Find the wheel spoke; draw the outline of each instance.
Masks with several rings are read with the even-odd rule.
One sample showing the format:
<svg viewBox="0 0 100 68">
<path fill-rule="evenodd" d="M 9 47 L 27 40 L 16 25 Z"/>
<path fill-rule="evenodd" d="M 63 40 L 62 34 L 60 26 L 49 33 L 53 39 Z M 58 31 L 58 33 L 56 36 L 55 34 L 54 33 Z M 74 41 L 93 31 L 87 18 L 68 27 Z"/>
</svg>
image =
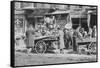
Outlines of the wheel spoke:
<svg viewBox="0 0 100 68">
<path fill-rule="evenodd" d="M 45 42 L 41 41 L 38 41 L 36 44 L 35 49 L 37 53 L 44 53 L 46 50 L 46 46 Z"/>
<path fill-rule="evenodd" d="M 93 42 L 92 41 L 89 45 L 89 48 L 88 48 L 91 54 L 96 51 L 96 44 Z"/>
</svg>

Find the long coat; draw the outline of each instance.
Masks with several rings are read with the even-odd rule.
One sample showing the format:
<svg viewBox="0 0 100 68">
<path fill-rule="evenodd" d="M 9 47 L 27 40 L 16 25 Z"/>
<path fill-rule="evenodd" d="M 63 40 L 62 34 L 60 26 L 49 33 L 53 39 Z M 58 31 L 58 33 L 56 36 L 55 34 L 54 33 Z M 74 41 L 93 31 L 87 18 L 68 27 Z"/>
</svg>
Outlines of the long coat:
<svg viewBox="0 0 100 68">
<path fill-rule="evenodd" d="M 59 40 L 60 46 L 59 44 L 59 49 L 61 49 L 65 48 L 64 41 L 64 34 L 63 30 L 59 30 Z"/>
<path fill-rule="evenodd" d="M 72 45 L 72 42 L 73 32 L 66 30 L 64 32 L 64 40 L 65 46 L 67 49 L 71 46 L 70 45 Z M 71 44 L 69 44 L 69 43 L 70 43 Z"/>
<path fill-rule="evenodd" d="M 29 48 L 33 46 L 34 46 L 34 31 L 32 30 L 27 30 L 26 33 L 26 39 L 27 37 L 26 42 L 26 47 Z"/>
</svg>

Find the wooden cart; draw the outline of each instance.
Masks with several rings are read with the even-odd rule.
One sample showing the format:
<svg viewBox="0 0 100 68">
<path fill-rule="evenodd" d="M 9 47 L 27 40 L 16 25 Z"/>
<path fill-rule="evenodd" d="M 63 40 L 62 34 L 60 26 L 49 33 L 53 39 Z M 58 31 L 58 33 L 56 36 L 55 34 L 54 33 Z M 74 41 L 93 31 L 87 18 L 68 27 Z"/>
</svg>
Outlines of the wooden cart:
<svg viewBox="0 0 100 68">
<path fill-rule="evenodd" d="M 78 51 L 79 53 L 84 54 L 88 54 L 86 53 L 90 54 L 94 54 L 98 52 L 96 51 L 97 49 L 97 41 L 96 40 L 98 39 L 94 38 L 86 38 L 82 40 L 77 39 Z"/>
<path fill-rule="evenodd" d="M 51 46 L 52 48 L 52 43 L 56 41 L 58 41 L 59 37 L 57 36 L 58 37 L 54 36 L 42 36 L 38 37 L 33 37 L 34 39 L 33 40 L 31 39 L 32 40 L 31 43 L 31 45 L 29 42 L 29 46 L 30 44 L 32 48 L 33 51 L 34 49 L 36 53 L 45 53 Z M 33 42 L 34 42 L 34 43 L 33 44 Z"/>
</svg>

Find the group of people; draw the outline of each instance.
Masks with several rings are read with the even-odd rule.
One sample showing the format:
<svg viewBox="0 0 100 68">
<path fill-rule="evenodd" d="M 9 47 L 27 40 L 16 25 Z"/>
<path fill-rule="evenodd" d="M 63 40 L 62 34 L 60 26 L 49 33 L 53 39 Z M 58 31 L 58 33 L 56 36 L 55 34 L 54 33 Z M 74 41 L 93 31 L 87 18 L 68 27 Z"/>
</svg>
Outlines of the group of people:
<svg viewBox="0 0 100 68">
<path fill-rule="evenodd" d="M 54 23 L 54 17 L 50 19 L 51 18 L 46 17 L 48 18 L 45 18 L 45 22 L 43 23 L 37 24 L 37 27 L 34 29 L 32 25 L 29 26 L 26 31 L 26 38 L 27 40 L 25 42 L 27 47 L 30 48 L 32 47 L 30 46 L 34 44 L 34 40 L 33 42 L 34 38 L 32 37 L 47 36 L 52 35 L 56 36 L 54 37 L 59 36 L 59 40 L 58 43 L 60 44 L 54 44 L 54 48 L 55 46 L 57 50 L 58 48 L 61 53 L 62 53 L 64 49 L 73 49 L 73 51 L 77 51 L 76 38 L 79 38 L 81 40 L 84 38 L 90 37 L 91 39 L 92 37 L 95 38 L 96 36 L 96 31 L 97 33 L 96 26 L 93 26 L 93 28 L 89 28 L 89 30 L 87 31 L 83 30 L 85 29 L 80 26 L 76 29 L 73 29 L 72 27 L 72 23 L 70 21 L 66 23 L 66 25 L 62 28 L 56 23 Z"/>
<path fill-rule="evenodd" d="M 76 38 L 79 38 L 81 40 L 84 38 L 89 38 L 90 36 L 90 38 L 94 37 L 92 38 L 96 37 L 96 26 L 93 26 L 93 28 L 87 28 L 90 30 L 87 31 L 83 28 L 80 26 L 76 29 L 73 29 L 72 26 L 72 22 L 70 22 L 70 21 L 66 23 L 66 24 L 62 29 L 59 24 L 58 26 L 58 24 L 54 22 L 54 17 L 51 18 L 47 17 L 44 19 L 44 23 L 37 24 L 36 30 L 35 28 L 32 32 L 35 34 L 33 35 L 37 37 L 40 36 L 45 36 L 52 35 L 59 36 L 59 44 L 54 46 L 58 46 L 57 49 L 60 49 L 58 50 L 63 51 L 64 48 L 67 49 L 73 48 L 74 51 L 77 51 Z"/>
<path fill-rule="evenodd" d="M 82 38 L 96 38 L 97 33 L 97 29 L 95 25 L 94 24 L 93 28 L 89 27 L 88 30 L 86 30 L 83 28 L 81 26 L 76 29 L 79 34 Z"/>
</svg>

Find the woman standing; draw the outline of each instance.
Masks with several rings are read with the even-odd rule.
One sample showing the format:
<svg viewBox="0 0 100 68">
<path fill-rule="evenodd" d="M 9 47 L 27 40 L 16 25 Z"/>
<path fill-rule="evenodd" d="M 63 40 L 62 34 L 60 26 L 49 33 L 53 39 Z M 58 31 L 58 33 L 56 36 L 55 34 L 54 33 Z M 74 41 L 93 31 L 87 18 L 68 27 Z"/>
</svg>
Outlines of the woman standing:
<svg viewBox="0 0 100 68">
<path fill-rule="evenodd" d="M 60 28 L 58 28 L 59 34 L 59 45 L 60 53 L 63 53 L 63 49 L 65 48 L 64 41 L 64 33 L 62 29 Z"/>
</svg>

